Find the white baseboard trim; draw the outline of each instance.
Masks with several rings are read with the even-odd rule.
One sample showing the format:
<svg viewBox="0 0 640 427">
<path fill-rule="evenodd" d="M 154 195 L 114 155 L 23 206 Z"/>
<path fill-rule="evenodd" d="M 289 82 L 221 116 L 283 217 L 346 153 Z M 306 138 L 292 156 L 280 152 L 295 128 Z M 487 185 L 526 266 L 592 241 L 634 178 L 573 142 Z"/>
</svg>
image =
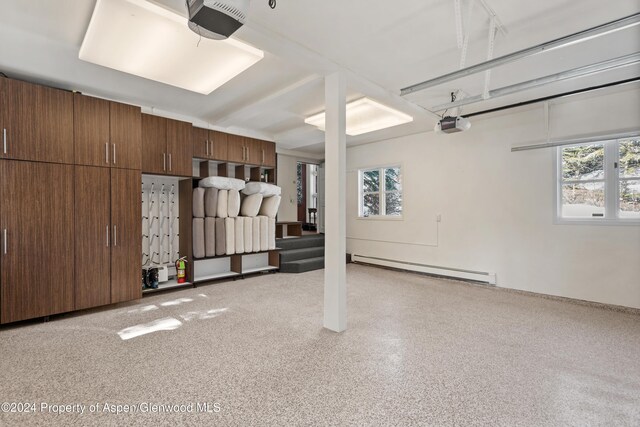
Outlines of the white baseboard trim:
<svg viewBox="0 0 640 427">
<path fill-rule="evenodd" d="M 492 285 L 496 285 L 496 273 L 484 272 L 475 271 L 448 267 L 429 265 L 411 262 L 395 260 L 355 254 L 352 254 L 352 261 L 368 264 L 378 265 L 393 268 L 418 272 L 435 275 L 455 278 L 485 283 Z"/>
</svg>

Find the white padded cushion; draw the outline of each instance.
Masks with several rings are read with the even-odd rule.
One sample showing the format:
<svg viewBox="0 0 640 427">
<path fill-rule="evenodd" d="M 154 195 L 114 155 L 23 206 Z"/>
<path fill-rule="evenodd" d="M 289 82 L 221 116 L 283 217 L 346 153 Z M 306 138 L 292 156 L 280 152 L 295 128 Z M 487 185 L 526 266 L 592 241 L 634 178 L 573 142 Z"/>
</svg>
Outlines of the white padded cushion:
<svg viewBox="0 0 640 427">
<path fill-rule="evenodd" d="M 218 198 L 217 211 L 216 216 L 220 218 L 224 218 L 228 217 L 228 190 L 219 190 L 218 194 Z"/>
<path fill-rule="evenodd" d="M 258 193 L 259 194 L 254 194 L 246 196 L 242 202 L 241 211 L 241 215 L 247 217 L 254 217 L 258 215 L 263 199 L 263 195 Z"/>
<path fill-rule="evenodd" d="M 268 225 L 269 221 L 269 218 L 265 216 L 259 216 L 260 222 L 260 251 L 267 251 L 269 248 L 269 241 L 268 237 L 269 233 L 268 234 L 269 229 Z"/>
<path fill-rule="evenodd" d="M 204 201 L 204 205 L 205 215 L 208 217 L 215 217 L 217 213 L 218 194 L 219 190 L 215 188 L 206 188 L 205 191 Z"/>
<path fill-rule="evenodd" d="M 205 241 L 204 222 L 204 218 L 193 218 L 193 254 L 194 258 L 205 258 Z"/>
<path fill-rule="evenodd" d="M 216 256 L 215 248 L 216 242 L 215 234 L 216 222 L 215 218 L 209 217 L 204 218 L 204 225 L 205 247 L 205 253 L 206 257 L 212 257 Z"/>
<path fill-rule="evenodd" d="M 239 191 L 235 190 L 228 190 L 228 216 L 233 218 L 237 217 L 240 211 L 240 206 L 241 204 Z"/>
<path fill-rule="evenodd" d="M 204 188 L 209 187 L 216 188 L 220 190 L 227 190 L 234 189 L 240 191 L 245 188 L 245 181 L 238 179 L 234 178 L 213 176 L 211 177 L 205 178 L 199 181 L 199 186 Z"/>
<path fill-rule="evenodd" d="M 244 243 L 244 225 L 245 223 L 243 218 L 235 218 L 235 253 L 240 254 L 245 252 Z"/>
<path fill-rule="evenodd" d="M 275 218 L 277 215 L 281 200 L 281 196 L 270 196 L 272 197 L 264 198 L 259 212 L 259 216 L 265 216 L 269 218 Z"/>
<path fill-rule="evenodd" d="M 266 183 L 262 182 L 248 182 L 245 186 L 244 190 L 242 190 L 243 194 L 248 195 L 257 194 L 261 194 L 266 197 L 281 195 L 281 188 L 273 184 Z"/>
<path fill-rule="evenodd" d="M 215 248 L 217 256 L 225 255 L 226 251 L 226 239 L 225 218 L 216 218 L 215 221 L 216 226 L 216 230 L 215 234 L 216 240 Z"/>
<path fill-rule="evenodd" d="M 253 252 L 259 252 L 260 250 L 261 245 L 260 230 L 260 223 L 261 225 L 260 217 L 253 217 L 252 220 L 252 236 L 253 244 L 252 246 Z"/>
<path fill-rule="evenodd" d="M 204 202 L 204 198 L 205 190 L 202 188 L 194 188 L 193 193 L 193 217 L 198 218 L 204 218 L 205 214 Z"/>
<path fill-rule="evenodd" d="M 244 252 L 247 253 L 253 252 L 253 218 L 249 217 L 239 217 L 236 221 L 244 221 Z"/>
<path fill-rule="evenodd" d="M 276 248 L 275 236 L 276 232 L 276 220 L 273 218 L 269 218 L 268 225 L 268 250 L 272 250 Z"/>
<path fill-rule="evenodd" d="M 226 237 L 226 255 L 231 255 L 235 253 L 235 218 L 224 218 Z"/>
</svg>

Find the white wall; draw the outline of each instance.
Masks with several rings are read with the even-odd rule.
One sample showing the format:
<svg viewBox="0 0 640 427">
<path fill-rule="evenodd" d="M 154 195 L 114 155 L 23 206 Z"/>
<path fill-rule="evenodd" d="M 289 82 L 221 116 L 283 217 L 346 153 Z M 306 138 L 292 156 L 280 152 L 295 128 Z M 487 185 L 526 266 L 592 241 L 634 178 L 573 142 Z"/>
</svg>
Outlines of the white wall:
<svg viewBox="0 0 640 427">
<path fill-rule="evenodd" d="M 511 153 L 511 147 L 544 141 L 547 135 L 543 103 L 526 108 L 473 118 L 471 130 L 460 134 L 436 135 L 431 132 L 349 148 L 347 155 L 347 237 L 348 253 L 426 264 L 496 273 L 498 286 L 592 301 L 640 308 L 640 226 L 554 225 L 554 148 Z M 636 85 L 608 91 L 555 100 L 550 106 L 550 138 L 612 133 L 640 128 L 640 87 Z M 357 168 L 394 163 L 401 163 L 403 168 L 404 216 L 403 221 L 357 220 Z M 435 221 L 438 214 L 443 217 L 440 225 Z"/>
</svg>

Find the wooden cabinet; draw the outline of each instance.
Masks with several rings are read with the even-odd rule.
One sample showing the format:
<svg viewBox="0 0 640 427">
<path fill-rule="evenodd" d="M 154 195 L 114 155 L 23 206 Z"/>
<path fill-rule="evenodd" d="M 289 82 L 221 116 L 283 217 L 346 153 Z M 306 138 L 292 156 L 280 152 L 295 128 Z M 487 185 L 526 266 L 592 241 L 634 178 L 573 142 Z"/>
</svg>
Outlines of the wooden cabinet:
<svg viewBox="0 0 640 427">
<path fill-rule="evenodd" d="M 201 128 L 194 127 L 192 131 L 192 143 L 193 157 L 195 158 L 208 160 L 213 158 L 209 155 L 210 149 L 209 130 Z"/>
<path fill-rule="evenodd" d="M 245 137 L 244 141 L 246 149 L 245 159 L 245 163 L 252 165 L 261 165 L 263 157 L 262 145 L 262 141 L 252 138 Z"/>
<path fill-rule="evenodd" d="M 76 216 L 75 237 L 76 247 L 75 270 L 75 281 L 76 309 L 83 309 L 141 298 L 140 274 L 142 267 L 140 259 L 141 249 L 141 205 L 140 201 L 141 173 L 134 170 L 108 169 L 96 167 L 76 166 L 75 173 L 75 208 Z"/>
<path fill-rule="evenodd" d="M 74 132 L 75 164 L 83 165 L 124 168 L 140 170 L 142 157 L 141 144 L 141 113 L 138 107 L 118 103 L 91 97 L 76 93 L 74 97 L 74 118 L 73 122 Z"/>
<path fill-rule="evenodd" d="M 246 154 L 244 141 L 244 137 L 237 135 L 227 134 L 227 161 L 234 163 L 245 163 Z"/>
<path fill-rule="evenodd" d="M 228 155 L 228 134 L 222 132 L 194 127 L 192 132 L 193 148 L 193 157 L 206 160 L 210 160 L 225 161 L 229 160 Z"/>
<path fill-rule="evenodd" d="M 209 131 L 209 137 L 211 145 L 210 153 L 213 160 L 228 160 L 228 134 L 221 132 L 211 130 L 213 131 Z"/>
<path fill-rule="evenodd" d="M 73 166 L 61 164 L 0 160 L 0 231 L 2 235 L 0 257 L 0 323 L 7 323 L 74 310 L 74 209 Z M 50 183 L 55 183 L 54 189 Z"/>
<path fill-rule="evenodd" d="M 142 143 L 144 159 L 142 169 L 143 173 L 182 176 L 192 176 L 192 163 L 193 153 L 192 128 L 191 124 L 152 115 L 142 114 Z"/>
<path fill-rule="evenodd" d="M 105 305 L 111 303 L 111 274 L 110 270 L 111 260 L 111 213 L 110 170 L 106 168 L 83 166 L 75 166 L 75 173 L 75 284 L 75 309 L 83 309 Z"/>
<path fill-rule="evenodd" d="M 142 250 L 141 209 L 141 175 L 138 171 L 119 169 L 112 169 L 111 175 L 111 304 L 141 298 L 142 294 L 141 283 L 141 272 L 142 268 L 141 259 Z"/>
<path fill-rule="evenodd" d="M 0 129 L 2 133 L 2 145 L 0 149 L 0 158 L 72 164 L 74 160 L 73 145 L 73 94 L 69 92 L 7 78 L 0 78 L 2 82 L 0 86 L 1 97 L 0 112 Z"/>
<path fill-rule="evenodd" d="M 268 167 L 276 167 L 276 151 L 274 142 L 265 141 L 261 141 L 262 156 L 262 160 L 261 165 Z"/>
</svg>

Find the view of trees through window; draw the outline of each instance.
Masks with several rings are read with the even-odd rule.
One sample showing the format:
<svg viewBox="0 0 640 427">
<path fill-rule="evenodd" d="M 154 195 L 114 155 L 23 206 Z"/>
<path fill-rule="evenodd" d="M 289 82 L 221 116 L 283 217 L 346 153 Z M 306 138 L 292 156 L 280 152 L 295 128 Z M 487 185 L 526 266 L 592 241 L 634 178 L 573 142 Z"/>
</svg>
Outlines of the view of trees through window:
<svg viewBox="0 0 640 427">
<path fill-rule="evenodd" d="M 361 187 L 362 191 L 361 196 L 361 217 L 380 216 L 400 216 L 402 213 L 402 195 L 400 167 L 384 167 L 373 169 L 364 170 L 360 171 Z"/>
<path fill-rule="evenodd" d="M 607 202 L 607 191 L 618 192 L 619 196 L 616 206 L 611 206 L 609 211 L 616 211 L 619 218 L 640 218 L 640 139 L 632 139 L 565 147 L 561 148 L 562 162 L 561 190 L 562 200 L 562 217 L 605 217 Z M 617 178 L 615 182 L 607 183 L 608 169 L 612 167 Z M 609 149 L 607 144 L 611 145 L 614 149 Z"/>
</svg>

